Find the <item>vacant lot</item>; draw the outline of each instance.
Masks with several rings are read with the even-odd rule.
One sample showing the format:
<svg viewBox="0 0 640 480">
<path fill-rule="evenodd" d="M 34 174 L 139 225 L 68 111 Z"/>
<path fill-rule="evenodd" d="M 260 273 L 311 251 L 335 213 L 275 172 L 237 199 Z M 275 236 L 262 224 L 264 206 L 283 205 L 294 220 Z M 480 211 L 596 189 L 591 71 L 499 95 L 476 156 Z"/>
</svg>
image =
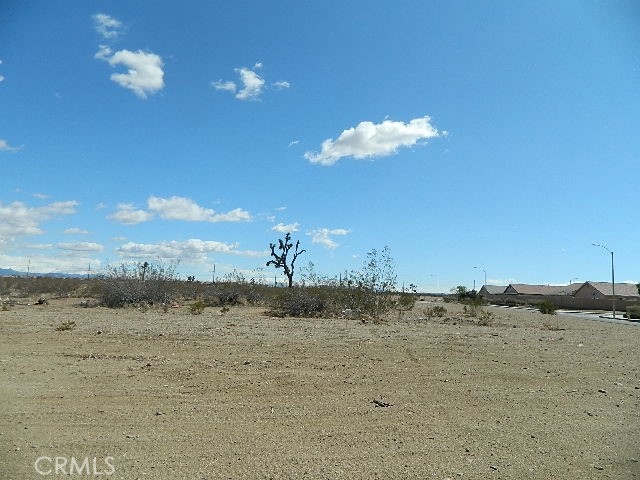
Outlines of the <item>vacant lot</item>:
<svg viewBox="0 0 640 480">
<path fill-rule="evenodd" d="M 379 323 L 345 319 L 274 319 L 255 308 L 208 309 L 201 315 L 190 315 L 184 306 L 167 312 L 73 307 L 73 300 L 52 300 L 48 306 L 18 305 L 0 313 L 0 478 L 13 479 L 55 478 L 54 461 L 42 460 L 39 467 L 48 477 L 36 473 L 35 464 L 40 456 L 95 461 L 101 478 L 134 479 L 427 479 L 559 479 L 640 478 L 640 328 L 500 309 L 480 322 L 464 316 L 459 305 L 445 304 L 448 318 L 426 318 L 425 309 L 434 305 L 419 302 L 414 310 Z M 75 329 L 56 332 L 56 326 L 75 320 Z"/>
</svg>

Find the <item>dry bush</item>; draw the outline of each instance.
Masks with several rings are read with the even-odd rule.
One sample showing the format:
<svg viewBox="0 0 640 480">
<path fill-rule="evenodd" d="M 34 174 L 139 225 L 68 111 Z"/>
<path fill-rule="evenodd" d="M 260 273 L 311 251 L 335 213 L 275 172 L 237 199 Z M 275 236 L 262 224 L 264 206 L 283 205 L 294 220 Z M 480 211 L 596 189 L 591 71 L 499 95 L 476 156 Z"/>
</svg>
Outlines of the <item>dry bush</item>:
<svg viewBox="0 0 640 480">
<path fill-rule="evenodd" d="M 320 317 L 329 315 L 330 305 L 325 291 L 321 288 L 295 288 L 283 290 L 276 297 L 268 313 L 271 315 L 281 317 Z"/>
<path fill-rule="evenodd" d="M 551 302 L 547 300 L 545 300 L 545 301 L 539 304 L 538 307 L 539 311 L 543 314 L 554 315 L 556 314 L 557 306 Z"/>
<path fill-rule="evenodd" d="M 57 331 L 70 331 L 76 328 L 76 322 L 71 320 L 67 321 L 64 321 L 59 324 L 55 329 Z"/>
<path fill-rule="evenodd" d="M 146 303 L 150 305 L 156 304 L 165 304 L 171 302 L 176 293 L 178 281 L 175 272 L 177 264 L 173 264 L 166 266 L 160 263 L 139 262 L 135 264 L 122 264 L 118 267 L 109 267 L 105 275 L 101 276 L 101 304 L 106 307 L 115 308 L 129 305 Z"/>
<path fill-rule="evenodd" d="M 199 301 L 189 305 L 188 309 L 190 314 L 195 315 L 199 315 L 203 313 L 205 309 L 206 305 L 201 301 Z"/>
</svg>

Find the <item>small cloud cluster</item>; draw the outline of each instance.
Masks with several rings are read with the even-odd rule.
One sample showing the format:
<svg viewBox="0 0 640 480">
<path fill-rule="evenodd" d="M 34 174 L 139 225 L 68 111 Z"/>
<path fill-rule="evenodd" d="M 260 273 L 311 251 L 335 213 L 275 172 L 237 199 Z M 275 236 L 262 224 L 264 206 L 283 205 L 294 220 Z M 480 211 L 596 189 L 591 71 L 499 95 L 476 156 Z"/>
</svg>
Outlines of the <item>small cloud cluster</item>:
<svg viewBox="0 0 640 480">
<path fill-rule="evenodd" d="M 159 55 L 141 50 L 133 51 L 125 49 L 114 52 L 108 45 L 100 45 L 98 51 L 94 57 L 109 63 L 112 67 L 120 65 L 128 69 L 126 73 L 114 73 L 110 76 L 111 80 L 123 87 L 132 90 L 138 97 L 146 99 L 148 95 L 156 93 L 164 88 L 164 80 L 163 61 Z M 97 14 L 93 16 L 96 31 L 105 39 L 116 39 L 121 32 L 122 22 L 105 14 Z"/>
<path fill-rule="evenodd" d="M 297 222 L 290 224 L 286 224 L 280 223 L 272 227 L 271 230 L 275 232 L 287 234 L 285 233 L 294 233 L 298 231 L 299 229 L 299 224 Z"/>
<path fill-rule="evenodd" d="M 56 243 L 56 248 L 73 252 L 91 252 L 96 253 L 104 251 L 104 246 L 96 243 L 90 242 L 62 242 L 57 244 Z"/>
<path fill-rule="evenodd" d="M 322 245 L 327 248 L 334 249 L 340 245 L 330 237 L 335 236 L 344 236 L 348 234 L 350 230 L 344 229 L 336 229 L 321 228 L 313 230 L 308 234 L 311 236 L 312 243 Z"/>
<path fill-rule="evenodd" d="M 108 39 L 113 39 L 117 38 L 120 34 L 123 27 L 123 23 L 119 20 L 112 17 L 106 14 L 100 13 L 93 15 L 94 25 L 96 30 L 103 38 Z"/>
<path fill-rule="evenodd" d="M 0 75 L 0 82 L 4 81 L 5 79 L 6 78 L 2 75 Z M 0 60 L 0 65 L 2 64 L 2 60 Z"/>
<path fill-rule="evenodd" d="M 159 258 L 165 260 L 180 260 L 186 263 L 203 263 L 208 260 L 207 255 L 212 253 L 241 255 L 246 256 L 265 256 L 268 252 L 239 251 L 237 243 L 229 244 L 216 241 L 207 241 L 199 239 L 191 239 L 184 241 L 164 241 L 156 243 L 139 243 L 129 242 L 119 247 L 116 251 L 120 257 L 136 259 L 143 258 Z"/>
<path fill-rule="evenodd" d="M 420 140 L 425 140 L 440 136 L 439 132 L 430 124 L 430 117 L 426 116 L 421 118 L 417 118 L 405 123 L 396 121 L 386 120 L 379 124 L 367 121 L 362 122 L 355 127 L 343 131 L 336 140 L 328 139 L 323 142 L 319 153 L 307 152 L 303 156 L 312 163 L 316 163 L 327 166 L 332 165 L 344 157 L 352 157 L 356 159 L 363 159 L 390 155 L 395 153 L 400 148 L 414 145 Z"/>
<path fill-rule="evenodd" d="M 68 215 L 76 213 L 76 208 L 79 204 L 75 201 L 68 201 L 54 202 L 50 204 L 39 207 L 29 207 L 20 201 L 16 201 L 7 205 L 0 204 L 0 245 L 13 240 L 21 236 L 40 235 L 43 231 L 40 226 L 41 223 L 59 216 Z"/>
<path fill-rule="evenodd" d="M 225 213 L 218 213 L 212 209 L 205 208 L 199 205 L 191 199 L 185 197 L 173 196 L 169 198 L 163 198 L 152 196 L 147 199 L 147 210 L 136 209 L 134 205 L 127 203 L 118 204 L 116 212 L 107 218 L 124 224 L 132 225 L 152 220 L 156 215 L 165 220 L 177 220 L 195 222 L 233 222 L 248 221 L 253 218 L 247 211 L 237 208 Z"/>
<path fill-rule="evenodd" d="M 18 147 L 12 147 L 6 140 L 2 139 L 0 139 L 0 151 L 6 151 L 4 152 L 14 153 L 19 151 L 23 148 L 22 146 Z"/>
<path fill-rule="evenodd" d="M 226 91 L 232 93 L 238 100 L 258 100 L 263 93 L 265 88 L 266 82 L 256 71 L 263 67 L 262 63 L 256 63 L 252 69 L 246 67 L 242 67 L 234 69 L 239 75 L 240 86 L 233 81 L 218 80 L 210 84 L 217 90 Z M 278 89 L 290 88 L 290 83 L 286 81 L 279 81 L 271 84 Z"/>
</svg>

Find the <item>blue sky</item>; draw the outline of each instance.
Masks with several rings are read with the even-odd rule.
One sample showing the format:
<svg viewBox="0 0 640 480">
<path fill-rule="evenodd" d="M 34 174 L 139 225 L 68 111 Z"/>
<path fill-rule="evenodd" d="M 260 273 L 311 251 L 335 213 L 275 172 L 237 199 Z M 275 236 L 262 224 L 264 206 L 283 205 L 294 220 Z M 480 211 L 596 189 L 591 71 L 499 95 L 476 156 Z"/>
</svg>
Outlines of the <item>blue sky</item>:
<svg viewBox="0 0 640 480">
<path fill-rule="evenodd" d="M 84 272 L 130 261 L 180 261 L 180 275 L 208 279 L 215 264 L 218 277 L 236 269 L 248 276 L 274 276 L 267 266 L 269 243 L 289 232 L 308 251 L 297 260 L 299 269 L 312 261 L 317 272 L 330 275 L 362 266 L 368 251 L 390 246 L 400 284 L 416 283 L 422 290 L 444 291 L 456 285 L 481 286 L 486 271 L 488 283 L 561 283 L 610 279 L 610 255 L 595 242 L 615 251 L 616 281 L 640 281 L 639 222 L 640 82 L 640 8 L 635 1 L 462 1 L 244 2 L 10 1 L 0 3 L 0 267 L 37 271 Z"/>
</svg>

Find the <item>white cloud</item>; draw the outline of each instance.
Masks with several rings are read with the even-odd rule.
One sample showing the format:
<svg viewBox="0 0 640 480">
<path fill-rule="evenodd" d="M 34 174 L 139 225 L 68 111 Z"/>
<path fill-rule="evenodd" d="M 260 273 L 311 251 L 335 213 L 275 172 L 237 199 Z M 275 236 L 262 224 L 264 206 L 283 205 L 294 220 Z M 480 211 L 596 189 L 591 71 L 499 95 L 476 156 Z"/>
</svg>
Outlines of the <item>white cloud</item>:
<svg viewBox="0 0 640 480">
<path fill-rule="evenodd" d="M 93 15 L 94 25 L 96 30 L 103 38 L 108 39 L 114 39 L 118 37 L 121 32 L 123 25 L 121 21 L 114 18 L 106 14 L 100 13 Z"/>
<path fill-rule="evenodd" d="M 40 223 L 63 215 L 68 215 L 76 213 L 76 208 L 79 204 L 75 201 L 54 202 L 40 207 L 29 207 L 23 203 L 17 201 L 7 205 L 0 204 L 0 244 L 7 242 L 21 236 L 36 235 L 41 235 L 43 231 L 40 227 Z"/>
<path fill-rule="evenodd" d="M 9 152 L 14 153 L 21 150 L 23 146 L 18 147 L 14 147 L 10 146 L 6 140 L 2 139 L 0 139 L 0 151 L 5 151 Z"/>
<path fill-rule="evenodd" d="M 111 80 L 126 88 L 130 89 L 141 98 L 147 98 L 147 94 L 153 94 L 164 88 L 163 76 L 164 78 L 163 63 L 161 57 L 153 53 L 148 53 L 141 50 L 135 52 L 127 50 L 121 50 L 113 53 L 108 46 L 101 45 L 98 52 L 95 54 L 95 58 L 108 62 L 111 66 L 122 65 L 128 68 L 127 73 L 115 73 L 110 76 Z"/>
<path fill-rule="evenodd" d="M 104 250 L 104 246 L 96 243 L 90 242 L 63 242 L 56 244 L 56 249 L 67 250 L 77 252 L 100 252 Z"/>
<path fill-rule="evenodd" d="M 235 98 L 242 100 L 253 100 L 259 98 L 263 91 L 265 80 L 254 71 L 244 67 L 234 70 L 239 73 L 243 88 L 238 91 Z"/>
<path fill-rule="evenodd" d="M 137 209 L 131 204 L 125 203 L 121 203 L 117 205 L 118 210 L 113 214 L 109 215 L 107 218 L 114 221 L 128 225 L 132 225 L 148 221 L 152 219 L 154 214 L 143 210 Z"/>
<path fill-rule="evenodd" d="M 332 239 L 331 236 L 343 236 L 348 234 L 350 230 L 342 229 L 333 229 L 321 228 L 311 231 L 308 235 L 312 236 L 312 243 L 320 244 L 326 247 L 326 248 L 333 249 L 337 248 L 340 245 Z"/>
<path fill-rule="evenodd" d="M 68 235 L 72 235 L 77 234 L 84 235 L 89 234 L 89 231 L 81 229 L 77 227 L 72 227 L 74 228 L 69 228 L 63 231 L 63 234 Z"/>
<path fill-rule="evenodd" d="M 41 199 L 45 199 L 49 198 L 49 195 L 44 194 L 40 193 L 34 193 L 32 196 L 35 198 Z"/>
<path fill-rule="evenodd" d="M 5 77 L 1 75 L 0 76 L 0 82 L 4 81 Z M 2 64 L 2 60 L 0 60 L 0 64 Z"/>
<path fill-rule="evenodd" d="M 276 232 L 283 233 L 293 233 L 298 231 L 299 229 L 299 224 L 297 222 L 290 224 L 286 224 L 280 223 L 272 227 L 271 230 Z"/>
<path fill-rule="evenodd" d="M 263 67 L 263 63 L 257 62 L 252 69 L 247 67 L 240 67 L 233 70 L 239 75 L 239 84 L 233 81 L 220 80 L 210 83 L 217 90 L 232 92 L 238 100 L 258 100 L 264 92 L 266 85 L 266 80 L 255 71 Z M 289 88 L 290 84 L 286 81 L 278 81 L 270 84 L 279 89 Z"/>
<path fill-rule="evenodd" d="M 173 196 L 168 199 L 151 196 L 147 201 L 149 209 L 159 214 L 161 218 L 168 220 L 201 221 L 207 221 L 215 214 L 214 210 L 204 208 L 198 205 L 192 200 L 188 198 Z"/>
<path fill-rule="evenodd" d="M 228 91 L 234 93 L 236 92 L 237 88 L 236 84 L 232 81 L 227 81 L 219 80 L 215 82 L 212 82 L 212 86 L 216 89 L 219 90 Z"/>
<path fill-rule="evenodd" d="M 251 215 L 247 212 L 239 208 L 237 208 L 226 213 L 217 213 L 212 209 L 202 207 L 192 200 L 184 197 L 173 196 L 167 199 L 151 196 L 148 200 L 148 209 L 156 213 L 162 218 L 168 220 L 198 221 L 215 223 L 218 222 L 234 222 L 251 220 Z"/>
<path fill-rule="evenodd" d="M 379 124 L 366 121 L 359 124 L 354 128 L 344 130 L 336 140 L 328 139 L 323 142 L 320 153 L 306 152 L 303 156 L 312 163 L 318 163 L 322 165 L 332 165 L 344 157 L 352 157 L 356 159 L 362 159 L 389 155 L 393 154 L 401 147 L 406 147 L 414 145 L 420 140 L 424 140 L 440 136 L 439 132 L 430 124 L 430 117 L 426 116 L 421 118 L 414 119 L 407 123 L 385 120 Z"/>
<path fill-rule="evenodd" d="M 239 208 L 237 208 L 225 213 L 215 215 L 208 221 L 213 222 L 234 222 L 249 221 L 253 218 L 248 212 Z"/>
<path fill-rule="evenodd" d="M 287 148 L 289 148 L 300 143 L 300 141 L 298 140 L 293 140 L 295 141 L 291 141 L 288 145 Z"/>
<path fill-rule="evenodd" d="M 191 239 L 184 241 L 166 241 L 150 244 L 128 242 L 115 250 L 121 257 L 130 258 L 155 258 L 180 260 L 190 263 L 197 263 L 207 261 L 207 254 L 214 253 L 223 253 L 228 254 L 233 253 L 237 247 L 237 244 L 227 244 L 222 242 L 212 241 L 206 241 L 198 239 Z"/>
<path fill-rule="evenodd" d="M 156 215 L 165 220 L 177 220 L 195 222 L 239 222 L 252 220 L 251 214 L 241 208 L 237 208 L 225 213 L 218 213 L 214 210 L 202 207 L 189 198 L 174 196 L 166 198 L 152 196 L 147 199 L 148 210 L 136 209 L 132 204 L 126 203 L 118 204 L 118 211 L 107 218 L 122 223 L 132 225 L 152 220 Z"/>
<path fill-rule="evenodd" d="M 102 262 L 98 259 L 88 257 L 84 255 L 73 255 L 57 256 L 45 255 L 13 256 L 0 254 L 0 263 L 6 268 L 11 268 L 18 271 L 27 271 L 28 265 L 31 272 L 45 273 L 56 272 L 79 274 L 86 274 L 89 263 L 93 271 L 99 270 Z"/>
</svg>

